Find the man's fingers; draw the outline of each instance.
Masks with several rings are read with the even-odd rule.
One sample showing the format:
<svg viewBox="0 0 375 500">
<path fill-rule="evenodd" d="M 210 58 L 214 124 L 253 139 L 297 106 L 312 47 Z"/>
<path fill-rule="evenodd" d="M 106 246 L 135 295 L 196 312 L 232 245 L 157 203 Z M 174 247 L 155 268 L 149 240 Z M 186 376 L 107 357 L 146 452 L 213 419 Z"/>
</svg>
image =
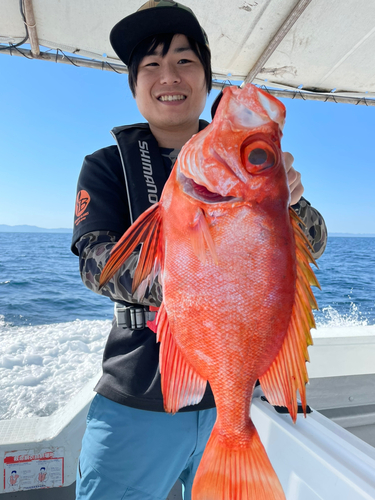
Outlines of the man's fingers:
<svg viewBox="0 0 375 500">
<path fill-rule="evenodd" d="M 283 152 L 283 158 L 286 171 L 287 172 L 290 170 L 293 164 L 294 160 L 294 158 L 292 154 L 288 152 Z"/>
<path fill-rule="evenodd" d="M 290 187 L 293 183 L 294 183 L 301 179 L 301 174 L 297 171 L 291 166 L 289 170 L 287 172 L 288 183 Z"/>
<path fill-rule="evenodd" d="M 293 166 L 294 158 L 292 154 L 288 152 L 283 152 L 283 157 L 286 173 L 287 171 L 287 178 L 289 186 L 291 197 L 290 205 L 295 205 L 300 199 L 304 191 L 304 188 L 301 182 L 301 176 L 300 172 L 296 171 Z"/>
<path fill-rule="evenodd" d="M 289 185 L 291 196 L 291 200 L 290 204 L 293 205 L 297 203 L 300 199 L 304 191 L 304 188 L 301 182 L 301 175 L 298 171 L 297 173 L 298 175 L 296 180 L 291 184 Z"/>
</svg>

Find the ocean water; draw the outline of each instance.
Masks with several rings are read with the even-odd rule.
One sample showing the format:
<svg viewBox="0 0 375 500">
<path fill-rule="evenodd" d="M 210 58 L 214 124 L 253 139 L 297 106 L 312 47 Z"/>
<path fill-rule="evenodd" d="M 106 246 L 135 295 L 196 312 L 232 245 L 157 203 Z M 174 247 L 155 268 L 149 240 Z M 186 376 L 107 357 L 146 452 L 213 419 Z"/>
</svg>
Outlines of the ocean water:
<svg viewBox="0 0 375 500">
<path fill-rule="evenodd" d="M 61 233 L 0 233 L 0 419 L 19 418 L 50 415 L 63 405 L 88 381 L 100 371 L 103 350 L 110 328 L 114 305 L 108 298 L 99 296 L 85 288 L 80 279 L 78 268 L 78 259 L 70 251 L 70 235 Z M 330 237 L 325 254 L 318 260 L 319 269 L 315 272 L 323 290 L 313 289 L 320 308 L 315 314 L 317 329 L 313 331 L 313 337 L 327 337 L 349 335 L 375 335 L 375 238 Z"/>
</svg>

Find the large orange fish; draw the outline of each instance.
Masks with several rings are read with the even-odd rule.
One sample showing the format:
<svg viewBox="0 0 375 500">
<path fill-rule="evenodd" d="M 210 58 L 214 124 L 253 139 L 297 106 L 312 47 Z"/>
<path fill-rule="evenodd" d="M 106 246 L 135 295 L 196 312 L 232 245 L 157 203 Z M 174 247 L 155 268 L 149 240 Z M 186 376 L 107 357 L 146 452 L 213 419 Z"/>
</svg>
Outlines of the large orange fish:
<svg viewBox="0 0 375 500">
<path fill-rule="evenodd" d="M 255 383 L 259 378 L 265 395 L 272 404 L 286 406 L 295 421 L 297 410 L 297 389 L 305 410 L 305 385 L 308 380 L 305 362 L 308 358 L 307 346 L 312 343 L 309 329 L 315 326 L 311 308 L 317 307 L 309 284 L 319 285 L 308 263 L 315 262 L 308 249 L 308 242 L 299 226 L 299 219 L 289 206 L 290 196 L 280 145 L 286 109 L 278 100 L 250 84 L 242 88 L 226 87 L 213 122 L 184 145 L 159 201 L 138 218 L 116 246 L 101 276 L 101 284 L 106 283 L 139 244 L 143 244 L 133 283 L 133 290 L 153 280 L 158 273 L 163 289 L 163 301 L 157 317 L 157 339 L 160 343 L 160 369 L 165 411 L 172 412 L 200 401 L 209 380 L 217 407 L 217 419 L 199 466 L 193 486 L 193 500 L 285 500 L 284 494 L 250 417 L 251 399 Z"/>
</svg>

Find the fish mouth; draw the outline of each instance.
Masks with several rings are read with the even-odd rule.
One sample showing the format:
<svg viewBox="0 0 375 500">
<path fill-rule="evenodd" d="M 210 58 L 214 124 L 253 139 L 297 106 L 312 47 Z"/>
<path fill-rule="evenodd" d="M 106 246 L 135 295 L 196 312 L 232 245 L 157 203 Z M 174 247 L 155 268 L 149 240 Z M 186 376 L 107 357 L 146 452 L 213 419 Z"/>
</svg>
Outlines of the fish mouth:
<svg viewBox="0 0 375 500">
<path fill-rule="evenodd" d="M 227 203 L 230 202 L 239 201 L 239 199 L 235 197 L 231 196 L 222 196 L 221 194 L 211 191 L 204 186 L 197 183 L 192 179 L 186 177 L 179 171 L 178 178 L 179 182 L 182 187 L 183 192 L 189 196 L 199 201 L 209 204 Z"/>
</svg>

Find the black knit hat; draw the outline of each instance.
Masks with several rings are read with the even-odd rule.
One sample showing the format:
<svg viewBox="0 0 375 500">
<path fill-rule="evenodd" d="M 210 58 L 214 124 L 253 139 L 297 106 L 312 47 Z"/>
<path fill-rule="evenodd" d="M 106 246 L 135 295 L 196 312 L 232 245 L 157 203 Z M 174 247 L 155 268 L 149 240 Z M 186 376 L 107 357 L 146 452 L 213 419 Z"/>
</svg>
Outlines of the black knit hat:
<svg viewBox="0 0 375 500">
<path fill-rule="evenodd" d="M 145 39 L 151 36 L 167 33 L 182 34 L 193 39 L 198 42 L 209 47 L 207 36 L 191 9 L 171 0 L 149 0 L 144 4 L 134 13 L 126 17 L 116 24 L 111 31 L 110 36 L 110 41 L 113 48 L 120 59 L 128 66 L 133 51 L 136 46 Z"/>
</svg>

